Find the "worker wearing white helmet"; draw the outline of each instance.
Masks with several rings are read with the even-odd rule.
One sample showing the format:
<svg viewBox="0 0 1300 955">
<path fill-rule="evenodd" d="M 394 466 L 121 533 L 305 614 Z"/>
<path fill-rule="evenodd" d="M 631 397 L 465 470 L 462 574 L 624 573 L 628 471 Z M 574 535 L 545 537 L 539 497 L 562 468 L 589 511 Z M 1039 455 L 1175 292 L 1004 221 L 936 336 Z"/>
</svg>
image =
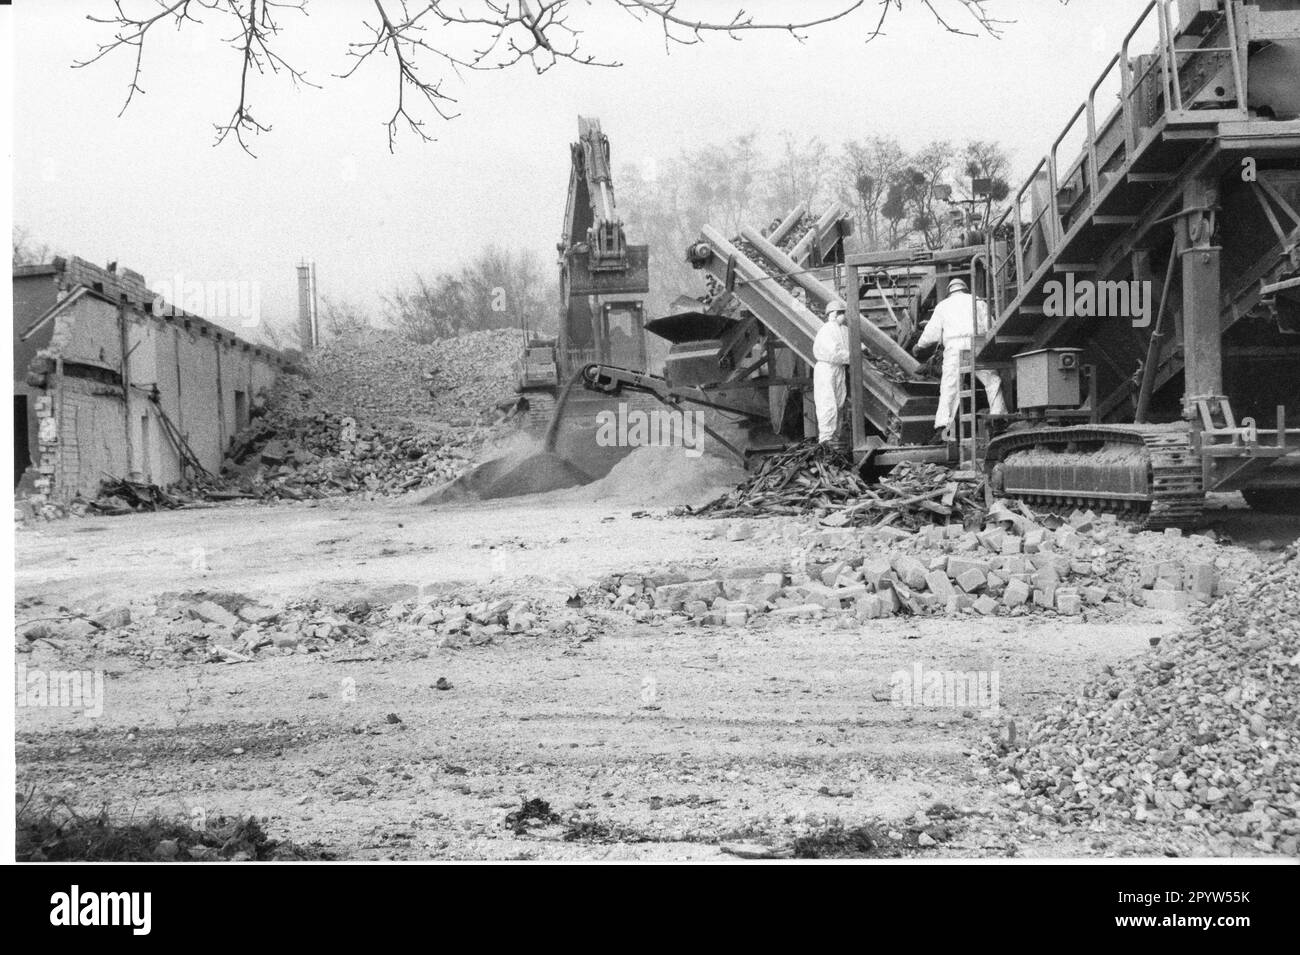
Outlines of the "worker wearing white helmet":
<svg viewBox="0 0 1300 955">
<path fill-rule="evenodd" d="M 833 440 L 838 430 L 839 412 L 846 398 L 846 370 L 850 357 L 844 305 L 833 302 L 827 309 L 827 319 L 815 337 L 813 344 L 813 356 L 816 362 L 813 371 L 813 394 L 818 423 L 818 440 L 823 443 Z"/>
<path fill-rule="evenodd" d="M 990 325 L 987 304 L 981 299 L 973 303 L 965 279 L 955 278 L 949 282 L 947 297 L 936 306 L 913 350 L 915 356 L 941 343 L 944 350 L 940 394 L 935 419 L 936 434 L 947 432 L 957 412 L 961 375 L 960 356 L 962 351 L 971 349 L 973 335 L 987 333 Z M 986 391 L 990 413 L 1004 414 L 1006 410 L 1000 377 L 996 371 L 978 370 L 975 375 Z"/>
</svg>

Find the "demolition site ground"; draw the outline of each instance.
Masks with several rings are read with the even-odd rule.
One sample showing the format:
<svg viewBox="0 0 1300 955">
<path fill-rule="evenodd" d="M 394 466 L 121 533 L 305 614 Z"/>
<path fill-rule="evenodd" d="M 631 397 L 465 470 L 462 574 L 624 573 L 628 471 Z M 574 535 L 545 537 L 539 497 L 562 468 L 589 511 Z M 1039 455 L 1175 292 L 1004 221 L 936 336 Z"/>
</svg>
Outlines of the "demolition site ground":
<svg viewBox="0 0 1300 955">
<path fill-rule="evenodd" d="M 596 581 L 666 564 L 718 579 L 788 566 L 797 534 L 819 533 L 814 520 L 755 520 L 743 535 L 728 533 L 729 523 L 546 496 L 501 502 L 443 505 L 359 500 L 234 506 L 46 523 L 17 534 L 18 664 L 31 672 L 102 672 L 102 714 L 29 700 L 17 709 L 17 803 L 44 825 L 45 848 L 26 846 L 32 858 L 57 858 L 50 821 L 105 812 L 119 821 L 255 819 L 269 837 L 336 858 L 683 859 L 897 856 L 960 857 L 1266 854 L 1292 843 L 1234 843 L 1202 825 L 1092 823 L 1087 815 L 1026 813 L 993 762 L 1036 715 L 1070 698 L 1099 671 L 1140 657 L 1186 624 L 1186 614 L 1123 603 L 1075 614 L 917 615 L 864 620 L 814 613 L 756 616 L 739 626 L 702 626 L 681 616 L 655 620 L 611 606 Z M 1254 515 L 1237 505 L 1212 512 L 1219 533 L 1247 546 L 1214 545 L 1230 556 L 1228 574 L 1267 559 L 1298 535 L 1300 525 Z M 890 679 L 917 669 L 996 675 L 998 699 L 899 706 Z M 292 638 L 234 641 L 219 628 L 235 619 L 268 629 L 273 612 L 302 619 Z M 487 626 L 447 624 L 457 605 Z M 310 616 L 321 602 L 345 609 L 331 617 Z M 175 857 L 174 839 L 159 841 L 155 857 Z M 188 630 L 166 615 L 180 605 Z M 429 602 L 446 607 L 411 620 Z"/>
</svg>

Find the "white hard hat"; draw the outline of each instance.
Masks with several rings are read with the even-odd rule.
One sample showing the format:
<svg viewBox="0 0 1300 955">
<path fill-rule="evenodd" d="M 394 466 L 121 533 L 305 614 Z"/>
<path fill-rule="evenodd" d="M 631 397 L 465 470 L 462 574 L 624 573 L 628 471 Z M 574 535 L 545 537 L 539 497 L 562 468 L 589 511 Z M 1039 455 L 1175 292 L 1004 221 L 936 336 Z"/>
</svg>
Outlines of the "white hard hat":
<svg viewBox="0 0 1300 955">
<path fill-rule="evenodd" d="M 830 302 L 825 310 L 828 317 L 836 313 L 846 312 L 846 307 L 843 303 L 837 302 Z"/>
<path fill-rule="evenodd" d="M 956 291 L 964 291 L 968 290 L 968 286 L 965 280 L 958 277 L 951 280 L 948 285 L 948 292 L 950 293 Z"/>
</svg>

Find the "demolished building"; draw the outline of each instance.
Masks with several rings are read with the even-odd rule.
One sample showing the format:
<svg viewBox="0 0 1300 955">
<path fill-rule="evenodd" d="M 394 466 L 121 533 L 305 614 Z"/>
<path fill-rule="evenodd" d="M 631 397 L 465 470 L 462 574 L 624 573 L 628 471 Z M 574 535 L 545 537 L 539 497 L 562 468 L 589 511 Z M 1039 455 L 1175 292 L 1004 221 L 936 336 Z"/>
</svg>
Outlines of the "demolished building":
<svg viewBox="0 0 1300 955">
<path fill-rule="evenodd" d="M 35 505 L 95 498 L 104 480 L 129 480 L 163 486 L 218 470 L 231 439 L 247 422 L 260 397 L 291 364 L 283 354 L 243 339 L 221 325 L 164 303 L 136 272 L 111 266 L 105 269 L 75 257 L 14 269 L 14 360 L 15 484 Z"/>
</svg>

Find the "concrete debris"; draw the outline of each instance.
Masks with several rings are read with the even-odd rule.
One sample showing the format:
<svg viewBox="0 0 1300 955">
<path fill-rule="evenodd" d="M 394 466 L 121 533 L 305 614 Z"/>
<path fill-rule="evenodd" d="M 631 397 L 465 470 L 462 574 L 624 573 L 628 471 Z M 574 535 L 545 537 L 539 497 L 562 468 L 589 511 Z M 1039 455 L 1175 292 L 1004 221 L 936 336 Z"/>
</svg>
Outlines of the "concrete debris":
<svg viewBox="0 0 1300 955">
<path fill-rule="evenodd" d="M 301 414 L 286 401 L 237 439 L 223 467 L 223 482 L 205 488 L 206 498 L 309 499 L 370 492 L 386 496 L 451 482 L 470 465 L 484 443 L 497 434 L 489 428 L 429 429 L 406 423 L 383 428 L 359 424 L 353 417 L 333 411 Z"/>
<path fill-rule="evenodd" d="M 431 647 L 481 646 L 509 636 L 591 639 L 599 628 L 586 612 L 552 608 L 535 599 L 468 592 L 382 604 L 361 600 L 300 599 L 270 607 L 238 593 L 171 594 L 128 608 L 112 608 L 87 619 L 79 616 L 31 625 L 19 652 L 31 652 L 35 641 L 54 639 L 56 648 L 78 654 L 122 655 L 167 662 L 249 662 L 270 655 L 319 653 L 325 658 L 363 649 L 391 648 L 424 656 Z"/>
<path fill-rule="evenodd" d="M 1137 659 L 1103 670 L 1076 699 L 1040 717 L 1030 728 L 1023 750 L 1002 742 L 992 756 L 998 781 L 1020 811 L 1079 821 L 1138 822 L 1203 829 L 1208 836 L 1254 850 L 1295 856 L 1300 845 L 1300 718 L 1300 612 L 1300 558 L 1293 547 L 1226 598 L 1196 609 L 1190 626 Z"/>
<path fill-rule="evenodd" d="M 372 331 L 327 342 L 313 351 L 308 364 L 313 402 L 319 408 L 350 415 L 360 423 L 386 429 L 405 423 L 465 429 L 491 424 L 498 415 L 497 405 L 514 397 L 513 362 L 518 359 L 519 338 L 498 330 L 477 331 L 420 345 L 394 334 Z"/>
<path fill-rule="evenodd" d="M 667 567 L 607 577 L 596 586 L 593 603 L 630 614 L 640 622 L 745 627 L 766 616 L 775 620 L 835 617 L 846 623 L 862 623 L 896 615 L 1020 616 L 1047 613 L 1081 619 L 1111 615 L 1133 605 L 1171 613 L 1207 603 L 1230 590 L 1253 571 L 1258 562 L 1246 552 L 1220 546 L 1207 536 L 1177 537 L 1151 532 L 1132 532 L 1111 516 L 1077 511 L 1066 519 L 1035 515 L 1026 507 L 995 502 L 973 526 L 927 523 L 910 532 L 893 525 L 828 528 L 822 524 L 789 522 L 779 530 L 792 547 L 791 560 L 737 569 Z M 755 532 L 753 521 L 738 519 L 723 531 L 726 541 L 746 542 Z"/>
</svg>

